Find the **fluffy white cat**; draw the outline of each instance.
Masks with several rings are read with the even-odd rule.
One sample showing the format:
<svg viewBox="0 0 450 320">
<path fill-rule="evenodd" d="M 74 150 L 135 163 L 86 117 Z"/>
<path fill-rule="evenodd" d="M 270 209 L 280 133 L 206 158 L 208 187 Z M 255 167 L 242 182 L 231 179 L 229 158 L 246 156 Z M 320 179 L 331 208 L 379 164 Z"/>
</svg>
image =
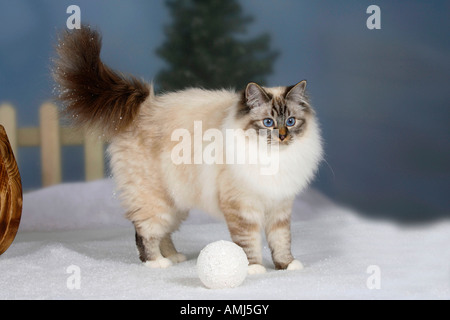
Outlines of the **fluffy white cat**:
<svg viewBox="0 0 450 320">
<path fill-rule="evenodd" d="M 141 260 L 150 267 L 166 267 L 184 260 L 185 256 L 177 252 L 170 236 L 195 206 L 225 219 L 233 241 L 244 249 L 249 261 L 249 273 L 265 272 L 265 268 L 262 264 L 261 230 L 265 231 L 275 267 L 279 269 L 299 269 L 303 265 L 291 255 L 290 221 L 293 201 L 296 195 L 304 189 L 313 177 L 322 158 L 322 146 L 320 132 L 314 112 L 305 93 L 306 81 L 287 87 L 265 88 L 251 82 L 242 91 L 190 89 L 155 96 L 151 85 L 113 71 L 100 60 L 101 39 L 98 33 L 85 26 L 78 30 L 63 33 L 57 48 L 58 57 L 55 61 L 54 76 L 60 90 L 60 98 L 66 106 L 66 111 L 77 125 L 97 129 L 108 137 L 112 172 L 129 220 L 133 221 L 136 231 L 136 242 Z M 235 161 L 241 155 L 244 161 Z M 212 158 L 206 161 L 205 156 Z"/>
</svg>

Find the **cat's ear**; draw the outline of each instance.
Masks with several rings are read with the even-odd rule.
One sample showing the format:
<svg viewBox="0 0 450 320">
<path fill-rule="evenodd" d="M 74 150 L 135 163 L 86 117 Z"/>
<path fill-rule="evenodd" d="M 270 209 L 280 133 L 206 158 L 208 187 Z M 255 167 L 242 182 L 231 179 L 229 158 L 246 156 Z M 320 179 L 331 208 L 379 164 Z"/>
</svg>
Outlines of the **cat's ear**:
<svg viewBox="0 0 450 320">
<path fill-rule="evenodd" d="M 251 108 L 258 107 L 270 101 L 270 98 L 264 90 L 264 89 L 259 86 L 258 84 L 252 82 L 247 85 L 245 92 L 245 96 L 247 105 Z"/>
<path fill-rule="evenodd" d="M 298 104 L 299 104 L 305 100 L 306 80 L 304 80 L 291 87 L 288 87 L 287 90 L 285 97 L 286 100 L 290 100 Z"/>
</svg>

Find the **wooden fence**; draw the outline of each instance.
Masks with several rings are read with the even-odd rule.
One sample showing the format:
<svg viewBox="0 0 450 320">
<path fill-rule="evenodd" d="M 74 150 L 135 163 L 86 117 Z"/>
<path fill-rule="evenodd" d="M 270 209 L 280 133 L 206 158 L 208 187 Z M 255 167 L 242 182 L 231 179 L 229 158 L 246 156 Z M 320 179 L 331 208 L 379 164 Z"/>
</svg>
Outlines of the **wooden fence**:
<svg viewBox="0 0 450 320">
<path fill-rule="evenodd" d="M 15 109 L 11 104 L 4 104 L 0 105 L 0 122 L 5 128 L 16 159 L 20 161 L 20 147 L 26 147 L 41 146 L 41 159 L 42 181 L 43 186 L 48 186 L 60 183 L 62 182 L 61 146 L 84 145 L 85 179 L 88 181 L 104 178 L 104 152 L 103 143 L 98 137 L 80 132 L 68 127 L 61 127 L 59 123 L 58 111 L 57 106 L 51 103 L 44 103 L 40 108 L 39 116 L 40 120 L 40 127 L 17 128 L 17 117 Z"/>
</svg>

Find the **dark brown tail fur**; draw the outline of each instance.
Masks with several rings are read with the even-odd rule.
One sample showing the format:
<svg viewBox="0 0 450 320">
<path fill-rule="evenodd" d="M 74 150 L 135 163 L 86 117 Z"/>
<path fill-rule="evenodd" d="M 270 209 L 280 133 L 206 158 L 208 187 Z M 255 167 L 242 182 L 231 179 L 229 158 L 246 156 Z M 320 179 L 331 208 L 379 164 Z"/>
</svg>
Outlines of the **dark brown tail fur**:
<svg viewBox="0 0 450 320">
<path fill-rule="evenodd" d="M 78 126 L 85 126 L 89 128 L 99 128 L 106 136 L 110 137 L 125 130 L 133 121 L 138 113 L 140 106 L 149 95 L 151 90 L 149 85 L 133 77 L 129 77 L 116 73 L 103 63 L 100 58 L 101 44 L 101 37 L 98 32 L 83 25 L 82 29 L 63 32 L 56 49 L 58 56 L 54 61 L 53 76 L 58 86 L 59 98 L 65 105 L 65 111 Z"/>
</svg>

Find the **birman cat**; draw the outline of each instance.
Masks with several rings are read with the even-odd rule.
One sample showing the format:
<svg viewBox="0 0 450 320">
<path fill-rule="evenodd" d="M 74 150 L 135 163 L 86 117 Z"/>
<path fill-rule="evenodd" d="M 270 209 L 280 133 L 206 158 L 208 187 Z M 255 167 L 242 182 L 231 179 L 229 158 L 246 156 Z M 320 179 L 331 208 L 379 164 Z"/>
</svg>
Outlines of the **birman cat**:
<svg viewBox="0 0 450 320">
<path fill-rule="evenodd" d="M 176 251 L 171 235 L 187 217 L 190 209 L 197 208 L 224 218 L 233 241 L 245 250 L 249 263 L 249 273 L 262 273 L 266 271 L 262 259 L 261 231 L 264 230 L 276 269 L 301 269 L 302 265 L 291 253 L 290 219 L 294 198 L 306 187 L 313 177 L 322 158 L 322 144 L 318 123 L 305 91 L 307 81 L 302 81 L 293 86 L 266 88 L 252 82 L 240 91 L 228 90 L 207 90 L 196 88 L 155 95 L 152 86 L 136 78 L 115 72 L 100 60 L 101 40 L 99 33 L 84 25 L 80 30 L 66 31 L 60 36 L 53 72 L 60 98 L 75 125 L 98 131 L 109 141 L 110 166 L 127 217 L 134 225 L 136 232 L 136 243 L 141 261 L 152 268 L 163 268 L 185 260 L 186 256 Z"/>
</svg>

